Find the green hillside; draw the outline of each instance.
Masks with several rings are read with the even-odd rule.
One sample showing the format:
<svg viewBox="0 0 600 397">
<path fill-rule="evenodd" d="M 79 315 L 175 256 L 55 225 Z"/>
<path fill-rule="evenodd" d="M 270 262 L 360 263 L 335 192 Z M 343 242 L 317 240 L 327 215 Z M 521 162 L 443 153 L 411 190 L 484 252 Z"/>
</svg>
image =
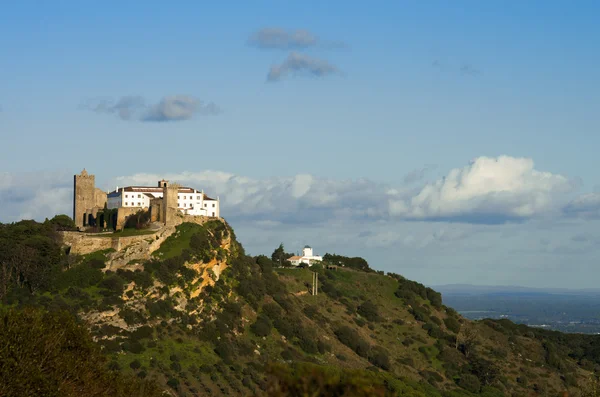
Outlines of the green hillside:
<svg viewBox="0 0 600 397">
<path fill-rule="evenodd" d="M 42 378 L 47 386 L 68 374 L 75 379 L 86 379 L 87 366 L 68 366 L 69 355 L 55 354 L 50 361 L 23 347 L 36 339 L 15 337 L 32 319 L 49 318 L 36 323 L 40 334 L 54 335 L 58 331 L 54 315 L 73 328 L 81 328 L 82 357 L 90 357 L 106 384 L 130 384 L 129 395 L 153 395 L 155 387 L 177 396 L 231 395 L 302 396 L 308 395 L 473 396 L 593 396 L 595 374 L 600 370 L 600 340 L 594 336 L 562 334 L 521 326 L 505 321 L 469 321 L 443 305 L 441 294 L 398 275 L 374 271 L 361 259 L 358 266 L 329 269 L 316 265 L 309 269 L 277 268 L 268 256 L 248 257 L 229 225 L 215 220 L 202 225 L 184 223 L 153 252 L 150 260 L 134 261 L 116 269 L 111 267 L 112 250 L 81 256 L 71 255 L 61 244 L 60 231 L 70 228 L 63 216 L 42 223 L 26 221 L 0 226 L 0 292 L 4 322 L 0 324 L 0 383 L 15 387 L 0 389 L 0 395 L 34 395 L 22 391 Z M 24 352 L 18 359 L 25 364 L 17 382 L 14 377 L 14 346 Z M 312 295 L 312 272 L 319 273 L 319 294 Z M 77 396 L 76 388 L 65 388 L 55 395 Z M 120 395 L 107 389 L 86 395 Z M 338 265 L 345 257 L 330 255 Z M 56 352 L 69 351 L 70 347 L 59 345 Z"/>
</svg>

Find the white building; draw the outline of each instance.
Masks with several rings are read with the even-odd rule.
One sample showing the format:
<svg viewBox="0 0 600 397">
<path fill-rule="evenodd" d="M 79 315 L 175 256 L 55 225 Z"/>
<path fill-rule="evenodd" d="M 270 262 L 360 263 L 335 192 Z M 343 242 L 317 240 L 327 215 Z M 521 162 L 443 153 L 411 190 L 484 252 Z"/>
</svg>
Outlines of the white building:
<svg viewBox="0 0 600 397">
<path fill-rule="evenodd" d="M 160 184 L 156 187 L 140 186 L 131 186 L 119 188 L 112 192 L 107 194 L 107 208 L 112 209 L 121 207 L 146 209 L 150 207 L 150 199 L 163 198 L 163 189 Z M 190 215 L 200 215 L 212 217 L 220 217 L 220 213 L 219 198 L 214 199 L 209 197 L 202 191 L 187 187 L 180 187 L 178 190 L 178 208 L 182 213 Z"/>
<path fill-rule="evenodd" d="M 293 256 L 288 259 L 293 266 L 299 266 L 302 262 L 310 266 L 317 262 L 320 262 L 324 259 L 320 256 L 313 254 L 313 250 L 310 246 L 306 245 L 303 249 L 302 256 Z"/>
</svg>

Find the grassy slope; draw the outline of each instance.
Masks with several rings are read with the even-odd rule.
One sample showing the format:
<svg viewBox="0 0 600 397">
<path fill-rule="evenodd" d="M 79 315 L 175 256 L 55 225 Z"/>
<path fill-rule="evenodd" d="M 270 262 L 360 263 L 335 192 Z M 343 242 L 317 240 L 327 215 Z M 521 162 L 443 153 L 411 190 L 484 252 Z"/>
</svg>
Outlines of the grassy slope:
<svg viewBox="0 0 600 397">
<path fill-rule="evenodd" d="M 133 293 L 128 298 L 118 286 L 112 293 L 113 284 L 103 284 L 106 278 L 119 276 L 130 284 L 132 275 L 104 274 L 99 282 L 87 283 L 87 277 L 101 273 L 89 263 L 106 260 L 106 252 L 95 253 L 80 259 L 82 263 L 63 273 L 56 283 L 60 288 L 44 292 L 29 302 L 48 307 L 66 307 L 83 314 L 91 310 L 109 313 L 115 309 L 134 308 L 140 317 L 129 330 L 92 326 L 93 335 L 110 338 L 101 342 L 113 361 L 112 366 L 128 373 L 155 378 L 177 395 L 261 395 L 266 388 L 265 365 L 278 362 L 290 367 L 293 363 L 304 362 L 345 369 L 368 370 L 360 375 L 375 374 L 399 395 L 430 396 L 460 396 L 474 395 L 457 386 L 473 367 L 475 357 L 492 361 L 499 370 L 492 383 L 496 389 L 481 387 L 481 396 L 507 395 L 524 396 L 532 393 L 553 396 L 581 381 L 588 375 L 560 350 L 558 359 L 548 360 L 549 353 L 538 338 L 525 328 L 518 330 L 497 323 L 485 321 L 474 323 L 460 319 L 464 327 L 477 331 L 477 344 L 469 358 L 457 350 L 452 340 L 457 334 L 444 325 L 444 320 L 458 317 L 453 311 L 437 305 L 406 289 L 402 299 L 395 295 L 400 284 L 396 278 L 387 275 L 342 269 L 320 272 L 321 287 L 319 295 L 313 297 L 308 291 L 312 278 L 311 269 L 275 269 L 275 277 L 252 259 L 243 257 L 243 248 L 236 242 L 232 229 L 223 235 L 219 222 L 205 225 L 183 224 L 178 227 L 178 232 L 167 239 L 156 253 L 156 262 L 142 273 L 152 281 L 151 287 L 142 288 L 135 283 Z M 199 233 L 217 240 L 209 243 L 214 253 L 225 237 L 232 237 L 226 260 L 228 265 L 217 284 L 194 299 L 189 298 L 194 287 L 175 262 L 184 254 L 189 255 L 191 237 Z M 315 351 L 304 346 L 299 336 L 284 337 L 281 330 L 274 326 L 266 337 L 258 337 L 251 327 L 268 306 L 281 308 L 285 321 L 297 321 L 302 329 L 314 332 L 309 339 L 321 342 L 323 349 Z M 373 363 L 342 343 L 335 332 L 343 327 L 350 327 L 373 349 L 384 347 L 390 360 L 390 368 L 386 371 L 374 367 Z M 177 289 L 189 304 L 199 306 L 199 316 L 175 310 L 170 304 L 152 314 L 146 302 L 162 303 Z M 380 320 L 369 321 L 359 314 L 359 306 L 369 301 L 376 305 Z M 160 270 L 173 265 L 171 284 L 165 289 Z M 144 325 L 151 325 L 151 335 L 137 336 L 130 332 Z M 412 307 L 429 313 L 419 322 Z M 433 326 L 441 336 L 431 336 L 427 329 Z M 89 297 L 83 299 L 80 292 L 71 290 L 74 284 Z M 201 246 L 198 255 L 205 256 L 206 252 Z"/>
</svg>

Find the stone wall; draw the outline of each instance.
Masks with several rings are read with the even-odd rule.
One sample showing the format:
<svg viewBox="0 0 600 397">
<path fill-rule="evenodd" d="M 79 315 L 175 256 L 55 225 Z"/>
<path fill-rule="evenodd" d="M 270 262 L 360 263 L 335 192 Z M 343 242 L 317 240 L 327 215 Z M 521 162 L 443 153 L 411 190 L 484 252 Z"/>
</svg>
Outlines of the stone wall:
<svg viewBox="0 0 600 397">
<path fill-rule="evenodd" d="M 137 212 L 142 211 L 140 208 L 134 207 L 119 207 L 117 213 L 117 219 L 115 227 L 115 230 L 120 231 L 118 230 L 123 230 L 127 219 L 130 215 L 136 214 Z"/>
<path fill-rule="evenodd" d="M 85 255 L 97 251 L 113 248 L 112 238 L 96 236 L 91 237 L 89 234 L 78 232 L 58 232 L 61 234 L 63 243 L 71 248 L 70 250 L 70 254 Z"/>
<path fill-rule="evenodd" d="M 164 216 L 163 211 L 163 202 L 162 198 L 155 198 L 150 200 L 150 222 L 157 222 L 162 221 L 162 217 Z"/>
<path fill-rule="evenodd" d="M 94 191 L 94 205 L 95 207 L 104 208 L 107 203 L 107 193 L 103 191 L 103 190 L 99 188 L 95 188 Z"/>
</svg>

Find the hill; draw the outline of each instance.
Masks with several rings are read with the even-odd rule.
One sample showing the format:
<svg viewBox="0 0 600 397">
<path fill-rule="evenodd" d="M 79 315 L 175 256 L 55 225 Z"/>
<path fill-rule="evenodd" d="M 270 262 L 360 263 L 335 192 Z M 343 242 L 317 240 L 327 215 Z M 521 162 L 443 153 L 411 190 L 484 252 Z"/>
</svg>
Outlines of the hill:
<svg viewBox="0 0 600 397">
<path fill-rule="evenodd" d="M 156 386 L 176 396 L 235 395 L 299 396 L 308 391 L 318 391 L 323 395 L 480 396 L 579 395 L 595 385 L 590 379 L 600 368 L 600 340 L 593 336 L 563 334 L 528 327 L 503 320 L 468 321 L 443 303 L 440 293 L 396 274 L 373 271 L 368 265 L 353 269 L 339 267 L 332 269 L 316 265 L 309 269 L 278 268 L 267 256 L 247 257 L 232 228 L 226 222 L 183 223 L 169 232 L 142 233 L 138 242 L 120 250 L 106 249 L 78 255 L 63 244 L 69 222 L 60 217 L 41 223 L 26 221 L 0 226 L 0 294 L 3 304 L 3 317 L 26 329 L 27 318 L 70 314 L 82 322 L 82 340 L 93 340 L 106 359 L 102 369 L 114 374 L 116 385 L 124 379 L 143 379 L 148 390 Z M 6 365 L 12 344 L 29 344 L 31 340 L 15 338 L 19 329 L 13 327 L 11 333 L 0 331 L 0 382 L 10 380 Z M 23 368 L 45 368 L 36 354 L 19 358 L 32 365 Z M 312 272 L 319 273 L 319 295 L 312 295 Z M 33 382 L 31 372 L 21 373 L 20 382 Z M 44 377 L 60 377 L 51 364 Z M 77 368 L 68 367 L 75 378 L 82 377 Z M 60 364 L 60 354 L 53 358 Z"/>
</svg>

